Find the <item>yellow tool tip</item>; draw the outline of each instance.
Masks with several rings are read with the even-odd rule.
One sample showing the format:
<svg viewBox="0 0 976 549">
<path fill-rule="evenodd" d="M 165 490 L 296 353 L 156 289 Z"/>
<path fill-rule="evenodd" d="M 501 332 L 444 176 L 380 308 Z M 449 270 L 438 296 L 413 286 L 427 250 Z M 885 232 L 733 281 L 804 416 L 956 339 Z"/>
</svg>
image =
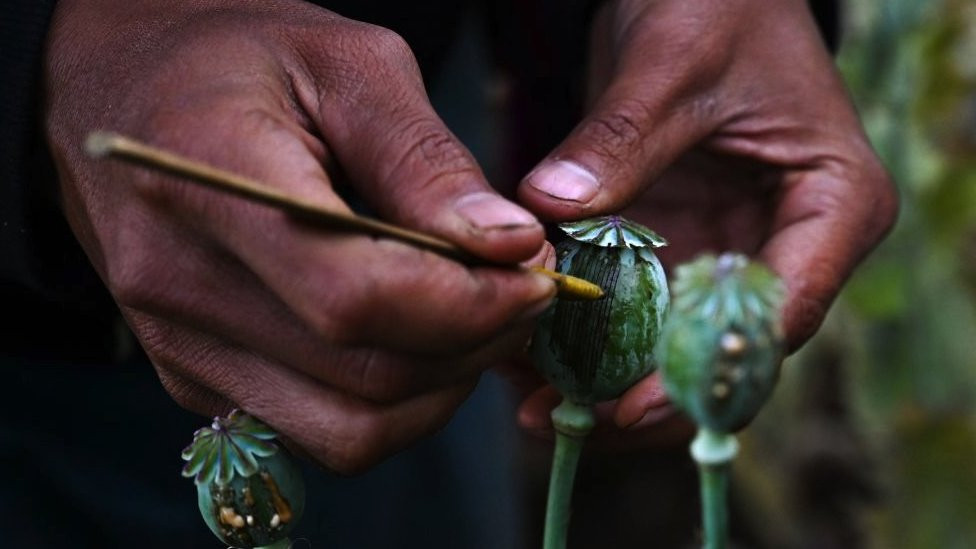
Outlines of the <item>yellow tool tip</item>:
<svg viewBox="0 0 976 549">
<path fill-rule="evenodd" d="M 539 267 L 535 267 L 531 269 L 537 273 L 542 274 L 553 280 L 556 284 L 559 297 L 564 299 L 585 300 L 596 300 L 602 298 L 605 294 L 604 290 L 599 286 L 591 282 L 581 278 L 563 274 L 547 269 Z"/>
</svg>

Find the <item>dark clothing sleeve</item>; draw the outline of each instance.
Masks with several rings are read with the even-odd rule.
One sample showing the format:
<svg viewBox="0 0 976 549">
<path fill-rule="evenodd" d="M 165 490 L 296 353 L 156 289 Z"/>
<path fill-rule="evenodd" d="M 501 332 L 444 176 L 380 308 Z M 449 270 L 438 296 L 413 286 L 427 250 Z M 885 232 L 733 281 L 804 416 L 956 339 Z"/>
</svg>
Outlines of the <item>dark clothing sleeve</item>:
<svg viewBox="0 0 976 549">
<path fill-rule="evenodd" d="M 44 141 L 41 125 L 43 54 L 46 35 L 55 0 L 7 0 L 0 12 L 0 308 L 0 355 L 103 361 L 113 354 L 118 314 L 69 229 L 58 204 L 55 171 Z"/>
<path fill-rule="evenodd" d="M 42 52 L 46 31 L 54 4 L 54 0 L 10 0 L 0 19 L 0 117 L 0 231 L 0 251 L 3 255 L 0 265 L 0 276 L 4 280 L 33 285 L 32 267 L 27 264 L 35 229 L 28 217 L 28 204 L 33 201 L 35 185 L 30 182 L 36 175 L 36 152 L 34 148 L 37 132 L 37 114 L 39 106 Z"/>
</svg>

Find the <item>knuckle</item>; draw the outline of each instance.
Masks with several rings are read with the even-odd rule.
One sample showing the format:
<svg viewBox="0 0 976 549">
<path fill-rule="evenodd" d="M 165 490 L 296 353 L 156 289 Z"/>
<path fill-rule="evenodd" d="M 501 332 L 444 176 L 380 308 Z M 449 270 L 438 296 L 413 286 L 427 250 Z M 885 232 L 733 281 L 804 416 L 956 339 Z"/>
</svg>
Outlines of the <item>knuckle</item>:
<svg viewBox="0 0 976 549">
<path fill-rule="evenodd" d="M 353 475 L 363 472 L 382 460 L 390 444 L 390 438 L 385 421 L 373 412 L 366 411 L 353 418 L 348 418 L 344 425 L 330 435 L 324 454 L 327 466 L 336 472 L 345 475 Z"/>
<path fill-rule="evenodd" d="M 394 364 L 383 358 L 375 349 L 360 354 L 356 362 L 350 370 L 350 375 L 354 376 L 351 385 L 354 392 L 371 401 L 383 404 L 388 404 L 398 402 L 410 397 L 415 393 L 414 389 L 417 383 L 418 371 L 406 364 Z"/>
<path fill-rule="evenodd" d="M 356 64 L 363 70 L 374 70 L 384 68 L 394 68 L 404 73 L 419 77 L 419 70 L 416 59 L 411 48 L 405 39 L 395 31 L 385 27 L 365 22 L 347 20 L 343 27 L 341 41 L 347 56 L 356 60 Z"/>
<path fill-rule="evenodd" d="M 163 368 L 156 367 L 158 376 L 163 387 L 173 400 L 181 407 L 187 410 L 204 415 L 221 415 L 233 407 L 229 401 L 197 383 L 185 377 L 170 372 Z"/>
<path fill-rule="evenodd" d="M 386 179 L 390 179 L 401 173 L 406 174 L 426 173 L 430 174 L 422 184 L 428 186 L 444 175 L 453 173 L 474 171 L 474 166 L 470 154 L 442 124 L 431 118 L 425 116 L 406 121 L 400 131 L 395 133 L 397 139 L 410 143 L 390 166 L 384 175 Z"/>
<path fill-rule="evenodd" d="M 871 203 L 872 213 L 870 219 L 876 232 L 880 235 L 887 233 L 892 227 L 897 219 L 900 207 L 900 198 L 896 187 L 889 174 L 878 160 L 876 160 L 867 164 L 865 168 L 866 172 L 865 179 L 871 190 Z"/>
<path fill-rule="evenodd" d="M 828 300 L 799 296 L 792 302 L 789 312 L 789 321 L 786 326 L 787 334 L 787 345 L 789 352 L 795 351 L 800 347 L 816 333 L 824 319 L 829 305 Z"/>
<path fill-rule="evenodd" d="M 350 314 L 337 311 L 322 312 L 308 314 L 308 322 L 314 333 L 330 344 L 345 346 L 356 345 L 359 341 L 358 330 L 354 327 L 355 321 Z"/>
<path fill-rule="evenodd" d="M 411 139 L 414 143 L 412 152 L 429 164 L 441 167 L 462 166 L 468 163 L 468 153 L 446 129 L 435 123 L 429 122 L 425 124 L 419 124 L 413 127 L 414 133 Z"/>
<path fill-rule="evenodd" d="M 360 401 L 356 401 L 342 413 L 331 417 L 313 428 L 311 433 L 306 423 L 299 438 L 328 468 L 340 474 L 353 475 L 362 472 L 387 458 L 410 443 L 444 426 L 464 399 L 474 387 L 473 383 L 458 386 L 438 401 L 428 402 L 426 406 L 414 409 L 397 409 Z M 429 398 L 439 398 L 430 394 Z"/>
<path fill-rule="evenodd" d="M 647 106 L 637 100 L 625 100 L 616 103 L 590 120 L 583 129 L 583 137 L 604 158 L 617 161 L 631 157 L 643 147 L 647 133 L 645 126 L 649 115 Z"/>
<path fill-rule="evenodd" d="M 184 310 L 202 297 L 201 286 L 208 274 L 196 268 L 201 258 L 199 249 L 190 244 L 179 230 L 163 226 L 168 222 L 153 217 L 153 212 L 134 207 L 126 210 L 116 222 L 121 229 L 101 239 L 102 245 L 105 282 L 110 293 L 118 304 L 135 310 L 161 313 Z"/>
<path fill-rule="evenodd" d="M 152 322 L 145 322 L 136 327 L 136 332 L 147 354 L 157 368 L 180 372 L 186 372 L 210 370 L 215 352 L 213 348 L 191 344 L 191 338 L 181 337 L 173 330 L 163 328 Z"/>
<path fill-rule="evenodd" d="M 420 314 L 429 315 L 430 334 L 429 338 L 437 341 L 437 355 L 443 357 L 455 357 L 473 351 L 498 334 L 510 319 L 510 308 L 515 298 L 501 294 L 495 280 L 489 277 L 474 279 L 463 273 L 458 273 L 454 265 L 445 264 L 440 269 L 436 266 L 432 267 L 430 280 L 420 282 L 427 285 L 427 291 L 439 301 L 430 303 Z M 479 311 L 479 314 L 467 314 L 466 311 Z M 410 291 L 405 287 L 404 292 Z"/>
<path fill-rule="evenodd" d="M 356 347 L 365 341 L 366 328 L 372 315 L 371 311 L 375 311 L 367 294 L 361 294 L 347 284 L 347 290 L 341 293 L 336 293 L 328 296 L 324 299 L 315 299 L 308 302 L 304 314 L 307 322 L 315 334 L 322 338 L 327 342 L 342 347 Z"/>
<path fill-rule="evenodd" d="M 403 37 L 391 29 L 385 27 L 370 25 L 368 28 L 368 43 L 375 54 L 380 58 L 401 66 L 412 68 L 416 66 L 416 61 L 413 52 L 409 45 Z"/>
<path fill-rule="evenodd" d="M 829 169 L 830 176 L 836 184 L 823 188 L 817 195 L 821 211 L 840 216 L 855 227 L 859 234 L 862 245 L 871 246 L 878 242 L 891 228 L 897 219 L 900 201 L 896 187 L 887 171 L 868 144 L 864 142 L 860 147 L 855 147 Z"/>
<path fill-rule="evenodd" d="M 429 196 L 441 196 L 450 191 L 447 187 L 456 181 L 481 178 L 481 174 L 469 151 L 436 119 L 424 116 L 405 121 L 400 130 L 392 133 L 390 138 L 408 144 L 404 146 L 391 144 L 390 149 L 398 151 L 389 156 L 390 160 L 380 167 L 379 180 L 385 183 L 384 190 L 392 194 L 391 199 L 383 202 L 392 210 L 390 214 L 401 219 L 421 219 L 430 212 Z"/>
<path fill-rule="evenodd" d="M 389 93 L 418 92 L 423 90 L 423 79 L 414 54 L 405 40 L 395 32 L 384 27 L 362 22 L 346 21 L 338 38 L 319 38 L 314 41 L 321 44 L 318 49 L 336 52 L 323 60 L 314 60 L 310 69 L 325 85 L 320 88 L 323 95 L 320 99 L 324 105 L 340 102 L 355 105 L 375 103 L 380 98 L 388 98 Z"/>
<path fill-rule="evenodd" d="M 152 308 L 163 300 L 162 291 L 169 286 L 165 269 L 161 268 L 160 261 L 154 254 L 141 251 L 139 247 L 125 246 L 127 248 L 134 248 L 130 253 L 117 254 L 117 258 L 108 262 L 106 269 L 107 286 L 117 302 L 123 306 L 141 310 Z"/>
<path fill-rule="evenodd" d="M 248 384 L 233 372 L 241 369 L 227 369 L 225 350 L 217 339 L 195 337 L 190 333 L 172 328 L 148 316 L 135 314 L 129 322 L 146 354 L 158 372 L 166 372 L 171 386 L 166 389 L 182 406 L 197 411 L 205 404 L 216 406 L 218 393 L 225 395 L 241 394 L 240 389 Z M 160 374 L 165 386 L 166 381 Z"/>
</svg>

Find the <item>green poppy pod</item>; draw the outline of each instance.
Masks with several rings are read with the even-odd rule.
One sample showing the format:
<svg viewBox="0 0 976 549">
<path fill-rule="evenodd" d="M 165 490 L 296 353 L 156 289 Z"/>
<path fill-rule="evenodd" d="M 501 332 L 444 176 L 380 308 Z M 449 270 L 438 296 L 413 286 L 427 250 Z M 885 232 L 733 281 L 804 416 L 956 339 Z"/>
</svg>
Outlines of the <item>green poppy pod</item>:
<svg viewBox="0 0 976 549">
<path fill-rule="evenodd" d="M 667 283 L 661 263 L 651 249 L 666 245 L 665 240 L 647 228 L 618 216 L 607 216 L 559 225 L 570 237 L 557 246 L 557 270 L 561 273 L 583 278 L 600 286 L 605 292 L 604 297 L 593 302 L 557 298 L 540 318 L 532 342 L 531 351 L 537 370 L 567 398 L 579 404 L 590 404 L 615 398 L 655 368 L 653 349 L 658 340 L 669 303 Z"/>
<path fill-rule="evenodd" d="M 784 338 L 781 325 L 782 283 L 772 272 L 760 264 L 751 262 L 743 255 L 727 253 L 720 256 L 704 256 L 689 264 L 679 266 L 672 284 L 673 305 L 657 350 L 658 361 L 661 365 L 665 390 L 673 402 L 691 416 L 699 426 L 716 432 L 731 433 L 747 425 L 764 405 L 776 383 L 784 352 Z"/>
<path fill-rule="evenodd" d="M 225 418 L 215 418 L 212 426 L 195 431 L 193 442 L 181 454 L 187 462 L 182 473 L 185 478 L 193 477 L 197 488 L 199 508 L 206 524 L 221 541 L 234 547 L 245 548 L 264 547 L 284 540 L 300 518 L 304 508 L 305 490 L 301 472 L 284 449 L 275 442 L 276 431 L 249 415 L 235 409 Z"/>
</svg>

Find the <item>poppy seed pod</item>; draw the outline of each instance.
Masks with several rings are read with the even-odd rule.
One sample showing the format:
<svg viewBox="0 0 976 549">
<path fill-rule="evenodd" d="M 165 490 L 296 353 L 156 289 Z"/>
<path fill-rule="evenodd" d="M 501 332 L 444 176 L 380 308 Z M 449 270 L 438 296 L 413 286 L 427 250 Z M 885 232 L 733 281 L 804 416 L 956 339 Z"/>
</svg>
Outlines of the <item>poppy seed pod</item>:
<svg viewBox="0 0 976 549">
<path fill-rule="evenodd" d="M 187 462 L 182 472 L 184 477 L 193 477 L 197 488 L 199 509 L 207 525 L 221 541 L 235 547 L 249 548 L 266 546 L 284 540 L 300 518 L 304 507 L 305 489 L 301 473 L 287 453 L 273 441 L 278 436 L 272 429 L 251 416 L 235 409 L 225 418 L 215 418 L 212 425 L 195 431 L 192 444 L 183 451 L 182 456 Z"/>
<path fill-rule="evenodd" d="M 665 389 L 672 400 L 702 427 L 716 432 L 731 433 L 747 425 L 767 400 L 778 378 L 779 368 L 784 355 L 784 338 L 780 319 L 783 290 L 780 280 L 764 266 L 751 262 L 743 255 L 727 253 L 719 257 L 705 256 L 678 268 L 672 285 L 673 305 L 657 351 L 658 361 L 661 365 Z"/>
<path fill-rule="evenodd" d="M 540 319 L 532 342 L 531 351 L 537 370 L 568 399 L 579 404 L 590 404 L 615 398 L 655 368 L 653 350 L 660 334 L 669 303 L 669 296 L 665 273 L 652 249 L 666 245 L 665 240 L 647 228 L 617 216 L 607 216 L 559 225 L 570 236 L 556 247 L 558 272 L 589 280 L 604 289 L 605 297 L 592 301 L 579 301 L 557 298 Z"/>
</svg>

